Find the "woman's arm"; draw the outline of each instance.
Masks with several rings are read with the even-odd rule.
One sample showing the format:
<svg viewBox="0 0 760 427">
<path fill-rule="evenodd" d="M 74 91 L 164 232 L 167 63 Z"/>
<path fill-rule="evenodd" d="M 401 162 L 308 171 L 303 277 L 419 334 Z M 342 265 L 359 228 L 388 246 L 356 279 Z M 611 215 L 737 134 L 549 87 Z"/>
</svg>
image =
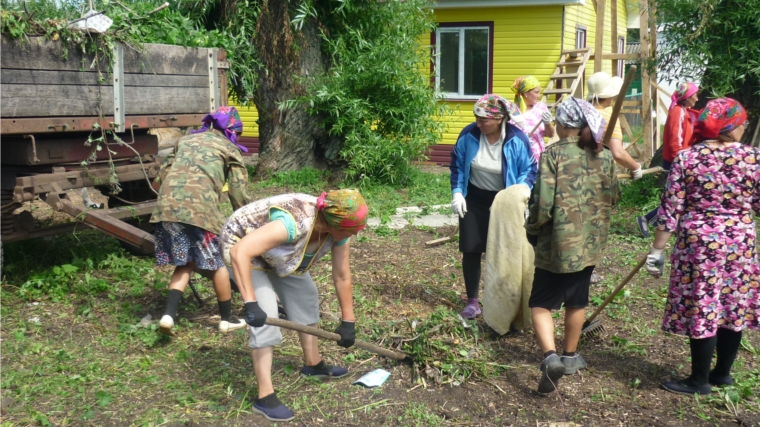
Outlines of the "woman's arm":
<svg viewBox="0 0 760 427">
<path fill-rule="evenodd" d="M 623 147 L 623 143 L 621 139 L 614 138 L 609 141 L 609 147 L 615 161 L 622 166 L 632 171 L 639 169 L 641 167 L 631 156 Z"/>
<path fill-rule="evenodd" d="M 251 259 L 287 242 L 288 238 L 288 233 L 283 221 L 272 221 L 248 234 L 235 244 L 230 250 L 230 255 L 234 276 L 244 302 L 249 302 L 256 301 L 255 293 L 253 289 L 250 272 L 251 266 Z"/>
<path fill-rule="evenodd" d="M 338 299 L 341 310 L 342 320 L 351 322 L 355 321 L 353 306 L 353 296 L 352 283 L 350 269 L 350 240 L 344 244 L 339 246 L 333 246 L 332 251 L 332 276 Z"/>
</svg>

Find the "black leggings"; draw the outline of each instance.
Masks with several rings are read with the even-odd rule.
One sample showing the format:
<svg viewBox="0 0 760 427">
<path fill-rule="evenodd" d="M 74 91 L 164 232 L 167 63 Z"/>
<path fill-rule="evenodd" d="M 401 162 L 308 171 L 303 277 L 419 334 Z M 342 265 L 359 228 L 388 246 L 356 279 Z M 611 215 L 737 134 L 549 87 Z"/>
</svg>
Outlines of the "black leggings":
<svg viewBox="0 0 760 427">
<path fill-rule="evenodd" d="M 463 273 L 467 295 L 468 298 L 476 298 L 478 297 L 481 272 L 481 261 L 482 253 L 476 252 L 466 252 L 462 254 L 462 265 Z"/>
<path fill-rule="evenodd" d="M 741 341 L 742 333 L 723 328 L 718 328 L 717 334 L 713 337 L 702 339 L 690 339 L 690 347 L 692 359 L 692 370 L 691 379 L 698 385 L 707 384 L 712 360 L 713 353 L 717 350 L 717 359 L 715 367 L 712 372 L 714 376 L 720 377 L 729 376 L 731 368 L 736 358 Z"/>
</svg>

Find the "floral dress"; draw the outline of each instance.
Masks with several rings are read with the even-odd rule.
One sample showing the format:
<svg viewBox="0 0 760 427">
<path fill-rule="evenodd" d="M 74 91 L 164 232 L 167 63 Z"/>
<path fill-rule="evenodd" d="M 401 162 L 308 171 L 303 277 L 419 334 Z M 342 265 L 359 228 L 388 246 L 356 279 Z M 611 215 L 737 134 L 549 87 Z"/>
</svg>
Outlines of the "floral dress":
<svg viewBox="0 0 760 427">
<path fill-rule="evenodd" d="M 534 105 L 532 109 L 522 114 L 525 121 L 524 130 L 527 136 L 537 124 L 541 123 L 530 138 L 531 145 L 536 161 L 539 162 L 541 154 L 545 151 L 544 139 L 545 133 L 545 126 L 542 122 L 541 114 L 549 111 L 547 106 L 544 102 L 539 102 Z"/>
<path fill-rule="evenodd" d="M 679 153 L 672 165 L 659 211 L 662 224 L 658 229 L 676 233 L 677 240 L 671 256 L 672 267 L 669 290 L 662 327 L 665 331 L 700 339 L 713 337 L 719 327 L 741 332 L 744 328 L 760 329 L 757 316 L 760 312 L 760 283 L 756 245 L 756 231 L 752 210 L 760 213 L 760 170 L 757 163 L 760 151 L 745 144 L 713 149 L 703 142 Z"/>
</svg>

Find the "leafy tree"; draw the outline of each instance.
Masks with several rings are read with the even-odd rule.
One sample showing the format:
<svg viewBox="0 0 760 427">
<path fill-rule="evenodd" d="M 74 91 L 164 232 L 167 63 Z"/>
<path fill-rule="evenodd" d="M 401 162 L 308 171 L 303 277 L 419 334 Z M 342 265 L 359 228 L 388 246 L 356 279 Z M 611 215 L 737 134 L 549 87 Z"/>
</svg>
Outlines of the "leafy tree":
<svg viewBox="0 0 760 427">
<path fill-rule="evenodd" d="M 736 99 L 746 106 L 754 118 L 760 116 L 760 0 L 655 0 L 657 22 L 663 25 L 663 43 L 658 54 L 660 72 L 672 80 L 682 80 L 696 77 L 700 78 L 702 87 L 713 97 L 728 96 Z M 751 138 L 753 132 L 745 132 L 745 139 Z"/>
</svg>

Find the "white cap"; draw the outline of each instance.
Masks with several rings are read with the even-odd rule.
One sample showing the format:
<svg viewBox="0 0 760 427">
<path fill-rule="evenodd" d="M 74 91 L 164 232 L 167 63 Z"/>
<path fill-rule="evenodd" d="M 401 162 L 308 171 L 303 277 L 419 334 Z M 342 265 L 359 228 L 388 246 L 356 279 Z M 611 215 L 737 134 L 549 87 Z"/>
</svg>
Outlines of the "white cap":
<svg viewBox="0 0 760 427">
<path fill-rule="evenodd" d="M 587 84 L 588 92 L 587 99 L 590 103 L 595 99 L 605 99 L 617 96 L 622 88 L 623 82 L 622 78 L 618 77 L 612 77 L 605 72 L 597 72 L 590 77 Z"/>
</svg>

